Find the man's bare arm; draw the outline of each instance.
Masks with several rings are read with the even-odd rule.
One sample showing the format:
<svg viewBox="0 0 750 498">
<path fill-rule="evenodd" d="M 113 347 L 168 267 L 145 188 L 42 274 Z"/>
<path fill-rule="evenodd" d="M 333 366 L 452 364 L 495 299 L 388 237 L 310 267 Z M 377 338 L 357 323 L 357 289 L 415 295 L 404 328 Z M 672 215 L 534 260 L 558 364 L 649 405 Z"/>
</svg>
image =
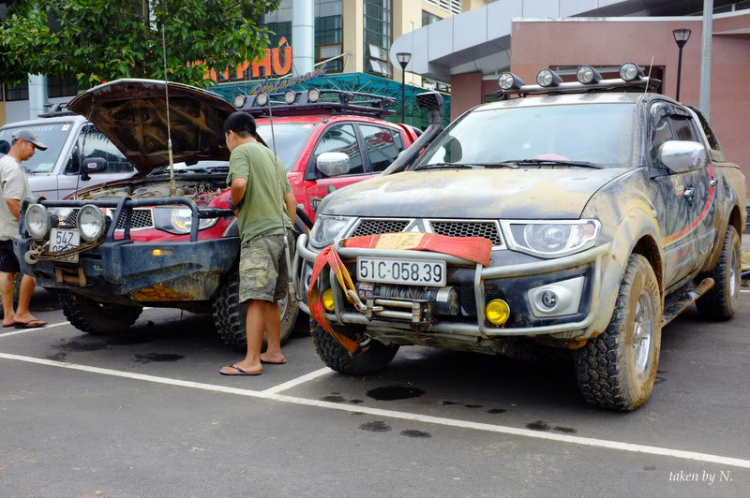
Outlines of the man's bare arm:
<svg viewBox="0 0 750 498">
<path fill-rule="evenodd" d="M 20 220 L 21 201 L 17 199 L 6 199 L 6 202 L 12 214 L 19 220 Z"/>
<path fill-rule="evenodd" d="M 296 220 L 296 200 L 293 193 L 291 192 L 286 194 L 284 198 L 287 210 L 291 220 L 293 226 Z"/>
<path fill-rule="evenodd" d="M 231 199 L 232 205 L 236 213 L 237 213 L 239 206 L 243 199 L 246 191 L 247 184 L 247 180 L 243 178 L 233 178 L 231 184 Z"/>
</svg>

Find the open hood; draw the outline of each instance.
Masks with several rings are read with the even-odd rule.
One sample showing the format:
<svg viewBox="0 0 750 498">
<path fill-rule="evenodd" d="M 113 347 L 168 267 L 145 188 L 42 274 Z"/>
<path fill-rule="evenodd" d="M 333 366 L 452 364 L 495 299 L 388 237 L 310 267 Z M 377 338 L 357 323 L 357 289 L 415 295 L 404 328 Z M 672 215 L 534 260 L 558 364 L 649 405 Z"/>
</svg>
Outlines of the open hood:
<svg viewBox="0 0 750 498">
<path fill-rule="evenodd" d="M 69 109 L 87 118 L 120 149 L 140 173 L 147 174 L 157 167 L 169 164 L 167 114 L 165 85 L 163 81 L 139 79 L 120 79 L 93 88 L 75 97 L 68 105 Z M 173 157 L 173 161 L 191 163 L 201 160 L 228 160 L 230 153 L 226 146 L 223 128 L 225 119 L 236 110 L 233 106 L 213 93 L 194 87 L 177 83 L 169 83 L 169 103 Z"/>
</svg>

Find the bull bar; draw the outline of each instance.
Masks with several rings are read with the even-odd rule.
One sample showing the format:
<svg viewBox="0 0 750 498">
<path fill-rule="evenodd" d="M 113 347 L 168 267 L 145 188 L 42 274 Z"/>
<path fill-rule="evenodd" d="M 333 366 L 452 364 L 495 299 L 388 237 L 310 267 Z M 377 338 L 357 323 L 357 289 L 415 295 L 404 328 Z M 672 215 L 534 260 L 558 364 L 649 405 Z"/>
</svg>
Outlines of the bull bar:
<svg viewBox="0 0 750 498">
<path fill-rule="evenodd" d="M 429 325 L 429 331 L 457 336 L 475 337 L 488 339 L 509 336 L 541 335 L 585 329 L 593 323 L 599 307 L 599 298 L 602 276 L 602 261 L 604 256 L 609 253 L 611 247 L 609 243 L 566 257 L 538 262 L 485 268 L 478 264 L 461 258 L 437 253 L 420 251 L 345 248 L 340 240 L 336 245 L 336 250 L 343 259 L 353 259 L 359 256 L 365 256 L 401 259 L 407 261 L 414 259 L 444 261 L 448 264 L 467 266 L 475 266 L 474 285 L 477 313 L 477 324 L 440 321 Z M 485 305 L 484 281 L 540 274 L 573 268 L 594 262 L 592 293 L 589 312 L 583 320 L 575 322 L 533 327 L 506 328 L 486 326 L 484 313 Z M 325 313 L 328 320 L 336 324 L 373 325 L 395 329 L 412 330 L 410 324 L 375 320 L 370 320 L 363 314 L 354 312 L 344 311 L 344 296 L 331 269 L 330 279 L 335 305 L 335 313 Z M 302 260 L 314 264 L 318 254 L 307 248 L 308 235 L 304 234 L 298 238 L 293 273 L 299 296 L 303 293 L 301 273 L 303 269 Z M 299 305 L 304 312 L 310 313 L 307 303 L 300 300 Z"/>
</svg>

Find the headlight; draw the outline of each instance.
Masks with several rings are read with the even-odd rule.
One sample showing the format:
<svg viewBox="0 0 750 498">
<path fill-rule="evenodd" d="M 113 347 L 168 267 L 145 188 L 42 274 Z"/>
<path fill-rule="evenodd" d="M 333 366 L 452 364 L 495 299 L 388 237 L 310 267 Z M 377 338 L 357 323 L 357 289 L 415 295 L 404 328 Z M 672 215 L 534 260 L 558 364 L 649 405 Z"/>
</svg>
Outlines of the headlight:
<svg viewBox="0 0 750 498">
<path fill-rule="evenodd" d="M 323 248 L 333 243 L 349 225 L 354 218 L 337 216 L 329 216 L 319 215 L 316 219 L 314 226 L 310 234 L 310 238 L 312 245 L 319 248 Z"/>
<path fill-rule="evenodd" d="M 94 242 L 102 236 L 105 230 L 106 223 L 104 214 L 99 207 L 92 205 L 84 205 L 78 214 L 77 223 L 81 238 L 89 242 Z"/>
<path fill-rule="evenodd" d="M 155 228 L 176 234 L 185 234 L 190 233 L 192 222 L 192 210 L 185 208 L 158 208 L 154 210 Z M 212 218 L 208 219 L 201 219 L 199 225 L 199 230 L 203 230 L 212 227 L 218 222 L 218 218 Z"/>
<path fill-rule="evenodd" d="M 508 221 L 502 222 L 506 236 L 510 236 L 508 244 L 511 249 L 525 253 L 546 258 L 564 256 L 579 252 L 595 245 L 599 234 L 600 224 L 597 220 L 578 220 L 574 221 L 562 221 L 538 222 L 534 221 L 522 222 L 514 222 Z"/>
<path fill-rule="evenodd" d="M 26 229 L 30 236 L 37 240 L 44 240 L 50 227 L 49 215 L 45 207 L 39 204 L 33 204 L 26 210 L 25 221 Z"/>
</svg>

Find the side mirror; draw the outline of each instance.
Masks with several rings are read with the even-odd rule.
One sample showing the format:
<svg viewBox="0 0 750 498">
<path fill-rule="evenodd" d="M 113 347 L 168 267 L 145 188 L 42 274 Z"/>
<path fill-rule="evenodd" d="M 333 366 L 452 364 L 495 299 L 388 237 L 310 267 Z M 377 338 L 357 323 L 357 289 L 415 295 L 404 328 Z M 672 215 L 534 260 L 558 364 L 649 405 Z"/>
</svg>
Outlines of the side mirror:
<svg viewBox="0 0 750 498">
<path fill-rule="evenodd" d="M 91 157 L 83 160 L 80 171 L 81 177 L 82 180 L 86 181 L 90 179 L 89 175 L 91 174 L 103 172 L 107 169 L 107 160 L 103 158 L 99 157 Z"/>
<path fill-rule="evenodd" d="M 671 173 L 676 174 L 687 172 L 699 169 L 706 165 L 707 161 L 707 155 L 705 147 L 701 144 L 695 142 L 670 140 L 664 143 L 660 146 L 657 156 L 662 165 L 668 169 Z"/>
<path fill-rule="evenodd" d="M 347 154 L 340 152 L 326 152 L 319 155 L 316 160 L 316 166 L 319 171 L 328 177 L 332 177 L 344 175 L 350 173 L 350 159 Z"/>
</svg>

